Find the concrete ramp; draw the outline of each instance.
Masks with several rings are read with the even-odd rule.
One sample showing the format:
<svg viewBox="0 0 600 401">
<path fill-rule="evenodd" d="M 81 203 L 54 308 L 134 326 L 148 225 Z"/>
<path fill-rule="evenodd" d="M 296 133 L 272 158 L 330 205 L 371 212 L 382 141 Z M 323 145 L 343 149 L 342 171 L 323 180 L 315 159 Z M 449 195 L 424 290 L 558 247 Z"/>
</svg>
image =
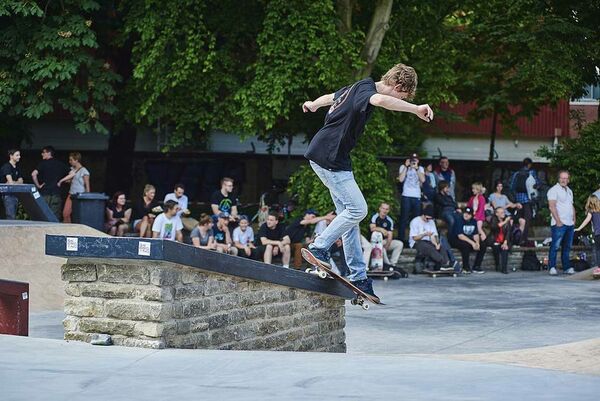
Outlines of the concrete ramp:
<svg viewBox="0 0 600 401">
<path fill-rule="evenodd" d="M 53 234 L 74 236 L 85 235 L 106 237 L 107 235 L 84 225 L 21 221 L 11 221 L 1 220 L 0 225 L 0 279 L 28 282 L 30 286 L 30 311 L 34 312 L 54 310 L 62 310 L 65 296 L 64 291 L 64 284 L 61 280 L 61 266 L 66 262 L 66 258 L 45 255 L 45 234 Z"/>
</svg>

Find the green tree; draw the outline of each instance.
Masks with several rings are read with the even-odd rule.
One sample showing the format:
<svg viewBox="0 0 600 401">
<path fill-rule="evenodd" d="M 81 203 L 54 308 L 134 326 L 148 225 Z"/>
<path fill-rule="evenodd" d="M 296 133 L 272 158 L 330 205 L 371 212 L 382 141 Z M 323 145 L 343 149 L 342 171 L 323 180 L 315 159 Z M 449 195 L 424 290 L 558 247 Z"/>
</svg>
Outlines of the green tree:
<svg viewBox="0 0 600 401">
<path fill-rule="evenodd" d="M 569 171 L 571 176 L 570 185 L 574 193 L 575 200 L 575 204 L 580 220 L 584 217 L 583 211 L 587 197 L 600 186 L 600 121 L 595 122 L 587 125 L 579 132 L 579 138 L 568 138 L 553 149 L 546 147 L 541 148 L 538 152 L 538 156 L 548 158 L 551 166 L 556 170 L 565 169 Z"/>
</svg>

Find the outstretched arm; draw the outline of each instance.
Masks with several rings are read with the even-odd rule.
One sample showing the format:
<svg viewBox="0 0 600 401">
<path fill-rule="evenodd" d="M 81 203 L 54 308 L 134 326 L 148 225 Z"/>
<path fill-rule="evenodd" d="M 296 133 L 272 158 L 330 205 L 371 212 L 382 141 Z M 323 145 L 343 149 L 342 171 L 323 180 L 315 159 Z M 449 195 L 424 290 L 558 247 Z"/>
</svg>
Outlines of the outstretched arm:
<svg viewBox="0 0 600 401">
<path fill-rule="evenodd" d="M 371 96 L 370 101 L 372 105 L 394 111 L 407 112 L 413 113 L 426 122 L 430 122 L 433 118 L 433 110 L 426 104 L 420 105 L 416 105 L 391 96 L 377 93 Z"/>
<path fill-rule="evenodd" d="M 313 112 L 317 111 L 320 107 L 332 105 L 334 100 L 334 92 L 329 94 L 323 95 L 313 101 L 306 101 L 302 106 L 304 112 Z"/>
</svg>

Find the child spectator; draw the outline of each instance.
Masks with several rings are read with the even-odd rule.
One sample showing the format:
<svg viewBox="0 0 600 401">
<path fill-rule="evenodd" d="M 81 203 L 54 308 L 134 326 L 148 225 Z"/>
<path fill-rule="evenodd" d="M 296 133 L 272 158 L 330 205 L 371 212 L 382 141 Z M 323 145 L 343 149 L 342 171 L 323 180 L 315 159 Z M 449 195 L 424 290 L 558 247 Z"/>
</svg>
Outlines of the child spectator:
<svg viewBox="0 0 600 401">
<path fill-rule="evenodd" d="M 449 237 L 449 241 L 452 247 L 457 248 L 461 252 L 463 263 L 463 269 L 468 272 L 484 273 L 481 266 L 486 250 L 485 244 L 481 243 L 477 228 L 477 224 L 473 217 L 473 210 L 467 206 L 462 214 L 457 214 L 454 225 Z M 470 269 L 470 254 L 473 250 L 477 252 L 474 269 Z"/>
<path fill-rule="evenodd" d="M 179 183 L 175 185 L 173 192 L 166 195 L 164 199 L 164 203 L 170 200 L 177 202 L 179 206 L 179 210 L 176 217 L 180 219 L 183 226 L 187 231 L 191 231 L 195 227 L 198 225 L 198 221 L 188 216 L 192 213 L 188 208 L 188 198 L 185 194 L 185 188 L 183 184 Z"/>
<path fill-rule="evenodd" d="M 500 271 L 505 274 L 508 274 L 508 256 L 512 243 L 512 221 L 510 217 L 506 215 L 503 207 L 496 207 L 491 222 L 490 240 L 495 262 L 495 267 L 496 271 Z"/>
<path fill-rule="evenodd" d="M 586 202 L 585 208 L 586 212 L 586 216 L 584 220 L 581 224 L 575 231 L 579 232 L 580 231 L 587 226 L 587 225 L 591 220 L 593 229 L 594 241 L 594 259 L 595 266 L 600 266 L 600 198 L 597 196 L 600 196 L 600 191 L 596 191 L 593 195 L 589 196 Z"/>
<path fill-rule="evenodd" d="M 213 228 L 213 221 L 211 217 L 205 214 L 201 214 L 198 224 L 191 232 L 190 237 L 192 241 L 193 246 L 203 249 L 210 250 L 216 250 L 216 245 L 212 228 Z"/>
<path fill-rule="evenodd" d="M 106 219 L 105 230 L 109 235 L 122 237 L 125 233 L 129 231 L 129 225 L 131 218 L 132 210 L 125 207 L 126 203 L 126 195 L 120 191 L 114 194 L 111 201 L 107 207 L 105 212 L 106 214 Z"/>
<path fill-rule="evenodd" d="M 69 156 L 69 163 L 71 166 L 71 170 L 66 176 L 59 180 L 57 184 L 59 187 L 64 182 L 71 182 L 68 196 L 67 196 L 63 210 L 63 223 L 71 223 L 72 207 L 72 201 L 71 197 L 76 194 L 89 192 L 91 191 L 90 184 L 90 172 L 82 164 L 82 155 L 78 152 L 72 152 Z"/>
<path fill-rule="evenodd" d="M 159 204 L 155 199 L 156 190 L 154 186 L 148 184 L 144 186 L 143 197 L 133 201 L 133 228 L 135 232 L 139 233 L 142 238 L 146 237 L 148 238 L 152 237 L 152 226 L 157 215 L 163 211 Z"/>
<path fill-rule="evenodd" d="M 290 242 L 291 251 L 293 254 L 294 261 L 293 268 L 297 269 L 301 269 L 303 259 L 301 253 L 303 246 L 308 245 L 311 241 L 309 230 L 309 225 L 320 223 L 318 222 L 326 220 L 330 221 L 333 220 L 334 216 L 330 214 L 330 215 L 319 217 L 317 212 L 312 209 L 307 209 L 302 217 L 299 217 L 293 220 L 286 228 L 283 235 L 288 237 Z"/>
<path fill-rule="evenodd" d="M 485 220 L 485 215 L 486 201 L 484 196 L 485 190 L 484 186 L 479 182 L 475 182 L 477 183 L 472 184 L 472 188 L 473 196 L 468 200 L 467 207 L 471 208 L 474 212 L 474 217 L 477 224 L 477 230 L 480 239 L 482 243 L 486 241 L 486 235 L 483 229 L 483 224 Z"/>
<path fill-rule="evenodd" d="M 234 256 L 238 254 L 238 250 L 233 244 L 233 243 L 229 227 L 228 228 L 230 215 L 227 213 L 222 212 L 216 217 L 218 218 L 217 223 L 213 228 L 213 231 L 216 244 L 216 248 L 217 252 L 230 254 Z"/>
<path fill-rule="evenodd" d="M 267 218 L 266 222 L 259 228 L 258 235 L 260 243 L 258 250 L 258 255 L 263 258 L 264 263 L 271 264 L 273 256 L 282 255 L 282 263 L 284 268 L 289 268 L 291 250 L 290 249 L 289 237 L 285 236 L 283 227 L 279 224 L 276 212 L 271 212 Z"/>
<path fill-rule="evenodd" d="M 41 154 L 42 160 L 31 174 L 34 183 L 51 210 L 59 220 L 62 216 L 62 206 L 61 191 L 57 184 L 61 178 L 68 174 L 69 170 L 66 164 L 58 160 L 54 157 L 55 151 L 52 146 L 47 146 L 42 149 Z"/>
<path fill-rule="evenodd" d="M 17 184 L 22 184 L 23 180 L 22 176 L 16 164 L 20 161 L 20 151 L 15 149 L 8 150 L 9 161 L 0 167 L 0 183 L 10 184 L 8 185 Z M 18 206 L 18 199 L 15 195 L 5 194 L 3 196 L 3 201 L 5 209 L 6 218 L 9 220 L 15 220 Z"/>
<path fill-rule="evenodd" d="M 176 217 L 178 210 L 178 204 L 174 201 L 170 200 L 164 203 L 164 212 L 156 217 L 152 226 L 153 238 L 158 238 L 181 242 L 183 239 L 182 231 L 183 227 L 180 219 Z"/>
<path fill-rule="evenodd" d="M 228 213 L 230 217 L 230 221 L 235 221 L 238 219 L 237 200 L 232 194 L 234 187 L 234 179 L 225 176 L 221 181 L 221 189 L 214 192 L 210 198 L 212 214 L 217 215 L 222 212 L 224 213 Z"/>
<path fill-rule="evenodd" d="M 234 245 L 238 250 L 238 255 L 244 257 L 255 259 L 256 257 L 256 247 L 254 244 L 254 235 L 252 227 L 250 227 L 248 217 L 242 214 L 239 218 L 239 226 L 234 229 L 233 234 L 233 239 Z"/>
</svg>

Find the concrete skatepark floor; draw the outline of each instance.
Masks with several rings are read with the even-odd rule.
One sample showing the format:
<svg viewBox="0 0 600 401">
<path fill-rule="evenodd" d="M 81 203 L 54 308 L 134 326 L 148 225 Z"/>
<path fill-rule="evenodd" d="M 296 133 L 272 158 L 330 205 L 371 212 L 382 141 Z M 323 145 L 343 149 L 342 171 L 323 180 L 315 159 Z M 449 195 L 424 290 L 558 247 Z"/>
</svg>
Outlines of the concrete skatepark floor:
<svg viewBox="0 0 600 401">
<path fill-rule="evenodd" d="M 33 313 L 31 319 L 31 336 L 36 338 L 0 337 L 0 384 L 4 400 L 61 400 L 68 397 L 87 400 L 201 397 L 205 399 L 321 399 L 358 398 L 423 400 L 596 400 L 600 391 L 600 290 L 600 282 L 574 281 L 541 273 L 519 272 L 506 276 L 492 272 L 482 275 L 453 278 L 413 277 L 388 282 L 377 281 L 374 288 L 388 305 L 364 311 L 347 303 L 347 354 L 209 351 L 199 350 L 150 350 L 115 347 L 94 347 L 86 344 L 62 341 L 61 311 Z"/>
</svg>

